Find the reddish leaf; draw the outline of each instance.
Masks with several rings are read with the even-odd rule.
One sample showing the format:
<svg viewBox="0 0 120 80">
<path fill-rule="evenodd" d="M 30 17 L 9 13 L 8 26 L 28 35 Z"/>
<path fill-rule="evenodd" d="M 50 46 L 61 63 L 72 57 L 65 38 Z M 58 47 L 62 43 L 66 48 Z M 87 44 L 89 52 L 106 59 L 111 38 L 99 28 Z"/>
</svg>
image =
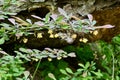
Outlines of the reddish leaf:
<svg viewBox="0 0 120 80">
<path fill-rule="evenodd" d="M 106 25 L 95 27 L 96 28 L 112 28 L 116 26 L 108 25 L 110 24 Z"/>
<path fill-rule="evenodd" d="M 57 19 L 57 15 L 56 14 L 52 14 L 51 17 L 54 21 Z"/>
<path fill-rule="evenodd" d="M 31 15 L 32 17 L 40 20 L 44 20 L 40 17 L 35 15 Z"/>
<path fill-rule="evenodd" d="M 15 25 L 15 19 L 11 18 L 7 19 L 14 25 Z"/>
<path fill-rule="evenodd" d="M 34 23 L 39 26 L 44 26 L 45 24 L 43 22 L 39 21 Z"/>
<path fill-rule="evenodd" d="M 92 22 L 93 18 L 94 17 L 90 14 L 87 15 L 90 21 Z"/>
</svg>

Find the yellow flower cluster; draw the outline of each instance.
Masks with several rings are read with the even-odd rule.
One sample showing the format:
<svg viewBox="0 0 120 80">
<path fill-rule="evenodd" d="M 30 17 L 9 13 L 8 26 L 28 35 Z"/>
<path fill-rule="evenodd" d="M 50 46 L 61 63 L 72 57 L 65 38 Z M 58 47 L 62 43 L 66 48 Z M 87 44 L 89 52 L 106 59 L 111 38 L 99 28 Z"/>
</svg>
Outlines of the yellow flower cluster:
<svg viewBox="0 0 120 80">
<path fill-rule="evenodd" d="M 42 33 L 37 33 L 37 38 L 42 38 L 42 36 L 43 38 Z"/>
<path fill-rule="evenodd" d="M 81 42 L 86 43 L 88 42 L 88 39 L 86 38 L 82 38 L 78 40 Z"/>
<path fill-rule="evenodd" d="M 90 31 L 90 33 L 96 36 L 97 34 L 98 36 L 98 30 L 94 30 L 96 31 Z"/>
<path fill-rule="evenodd" d="M 98 31 L 96 29 L 94 32 L 93 30 L 93 35 L 97 35 L 98 33 Z"/>
<path fill-rule="evenodd" d="M 61 57 L 57 57 L 57 60 L 61 60 L 63 58 Z M 52 57 L 51 59 L 49 56 L 48 61 L 52 61 Z"/>
<path fill-rule="evenodd" d="M 76 39 L 77 38 L 77 34 L 73 34 L 72 33 L 71 38 Z"/>
<path fill-rule="evenodd" d="M 57 60 L 61 60 L 63 58 L 61 57 L 57 57 Z"/>
<path fill-rule="evenodd" d="M 48 58 L 48 61 L 52 61 L 52 58 Z"/>
<path fill-rule="evenodd" d="M 26 39 L 25 37 L 23 40 L 23 43 L 27 43 L 28 41 L 27 37 Z"/>
<path fill-rule="evenodd" d="M 54 35 L 52 30 L 48 30 L 48 33 L 51 35 L 48 37 L 53 38 L 58 38 L 59 36 L 57 33 L 55 34 Z"/>
<path fill-rule="evenodd" d="M 51 34 L 53 33 L 53 30 L 48 30 L 48 33 Z"/>
</svg>

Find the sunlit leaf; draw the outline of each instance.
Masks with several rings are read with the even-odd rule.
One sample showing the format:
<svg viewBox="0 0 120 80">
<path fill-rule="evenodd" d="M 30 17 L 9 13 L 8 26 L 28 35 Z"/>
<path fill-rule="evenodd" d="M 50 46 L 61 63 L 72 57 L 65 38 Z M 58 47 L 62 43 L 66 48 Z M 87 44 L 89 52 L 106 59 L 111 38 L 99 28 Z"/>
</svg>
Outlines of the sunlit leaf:
<svg viewBox="0 0 120 80">
<path fill-rule="evenodd" d="M 66 71 L 71 74 L 73 74 L 73 72 L 70 68 L 66 68 Z"/>
<path fill-rule="evenodd" d="M 23 48 L 19 48 L 20 51 L 23 52 L 28 53 L 27 49 Z"/>
<path fill-rule="evenodd" d="M 85 67 L 83 64 L 79 63 L 78 65 L 83 68 Z"/>
<path fill-rule="evenodd" d="M 78 71 L 76 72 L 82 73 L 83 70 L 85 70 L 80 68 L 76 70 Z"/>
<path fill-rule="evenodd" d="M 76 57 L 75 53 L 69 53 L 68 56 L 72 57 Z"/>
<path fill-rule="evenodd" d="M 0 38 L 0 45 L 4 44 L 5 40 L 4 37 L 2 38 Z"/>
<path fill-rule="evenodd" d="M 56 80 L 55 76 L 51 73 L 48 73 L 48 75 L 51 79 Z"/>
<path fill-rule="evenodd" d="M 40 53 L 42 51 L 35 49 L 32 50 L 36 53 Z"/>
<path fill-rule="evenodd" d="M 56 58 L 56 56 L 51 53 L 49 56 L 51 58 Z"/>
<path fill-rule="evenodd" d="M 44 49 L 50 52 L 54 51 L 50 48 L 46 48 Z"/>
<path fill-rule="evenodd" d="M 1 54 L 8 54 L 4 51 L 0 51 Z"/>
<path fill-rule="evenodd" d="M 60 72 L 63 74 L 68 75 L 68 74 L 65 70 L 61 69 L 60 68 Z"/>
<path fill-rule="evenodd" d="M 88 61 L 85 65 L 85 69 L 89 69 L 87 68 L 91 65 L 90 64 Z"/>
</svg>

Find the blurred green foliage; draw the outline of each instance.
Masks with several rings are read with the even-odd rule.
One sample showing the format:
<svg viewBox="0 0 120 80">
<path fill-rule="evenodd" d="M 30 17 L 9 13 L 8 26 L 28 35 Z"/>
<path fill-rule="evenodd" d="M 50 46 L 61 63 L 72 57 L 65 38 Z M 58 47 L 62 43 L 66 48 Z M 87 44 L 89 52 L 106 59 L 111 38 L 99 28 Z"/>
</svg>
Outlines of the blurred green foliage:
<svg viewBox="0 0 120 80">
<path fill-rule="evenodd" d="M 77 56 L 77 58 L 79 61 L 84 63 L 88 61 L 92 61 L 94 59 L 93 52 L 91 49 L 91 48 L 88 44 L 84 44 L 80 43 L 83 45 L 77 46 L 71 46 L 73 45 L 65 47 L 62 49 L 68 52 L 75 52 Z"/>
</svg>

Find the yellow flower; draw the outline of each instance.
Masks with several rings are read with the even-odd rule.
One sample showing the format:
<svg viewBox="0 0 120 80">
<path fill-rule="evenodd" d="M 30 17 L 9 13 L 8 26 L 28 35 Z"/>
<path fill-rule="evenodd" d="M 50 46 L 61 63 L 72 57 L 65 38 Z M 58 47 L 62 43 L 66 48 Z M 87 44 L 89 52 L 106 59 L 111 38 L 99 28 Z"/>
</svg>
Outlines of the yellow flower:
<svg viewBox="0 0 120 80">
<path fill-rule="evenodd" d="M 89 31 L 91 35 L 93 32 L 93 31 Z"/>
<path fill-rule="evenodd" d="M 54 38 L 54 35 L 52 34 L 51 33 L 49 37 L 51 38 Z"/>
<path fill-rule="evenodd" d="M 106 55 L 103 55 L 102 58 L 105 59 L 106 57 Z"/>
<path fill-rule="evenodd" d="M 27 37 L 26 39 L 25 37 L 23 40 L 24 43 L 27 43 L 28 41 Z"/>
<path fill-rule="evenodd" d="M 52 61 L 52 58 L 48 58 L 48 61 Z"/>
<path fill-rule="evenodd" d="M 39 59 L 35 59 L 35 60 L 37 63 Z"/>
<path fill-rule="evenodd" d="M 96 30 L 92 33 L 95 35 L 99 34 L 98 33 L 98 31 Z"/>
<path fill-rule="evenodd" d="M 48 30 L 48 33 L 51 34 L 53 33 L 53 30 Z"/>
<path fill-rule="evenodd" d="M 54 37 L 57 38 L 60 36 L 57 34 L 55 34 Z"/>
<path fill-rule="evenodd" d="M 62 59 L 62 57 L 57 57 L 57 61 L 58 60 Z"/>
<path fill-rule="evenodd" d="M 33 60 L 37 62 L 39 59 L 35 58 L 32 58 Z"/>
<path fill-rule="evenodd" d="M 83 40 L 84 39 L 80 38 L 79 41 L 82 42 Z"/>
<path fill-rule="evenodd" d="M 37 38 L 42 38 L 42 36 L 43 38 L 42 33 L 37 33 Z"/>
<path fill-rule="evenodd" d="M 77 35 L 76 34 L 72 34 L 71 38 L 72 37 L 74 39 L 78 38 L 77 37 Z"/>
<path fill-rule="evenodd" d="M 87 43 L 88 41 L 88 39 L 87 38 L 83 38 L 83 43 Z"/>
</svg>

